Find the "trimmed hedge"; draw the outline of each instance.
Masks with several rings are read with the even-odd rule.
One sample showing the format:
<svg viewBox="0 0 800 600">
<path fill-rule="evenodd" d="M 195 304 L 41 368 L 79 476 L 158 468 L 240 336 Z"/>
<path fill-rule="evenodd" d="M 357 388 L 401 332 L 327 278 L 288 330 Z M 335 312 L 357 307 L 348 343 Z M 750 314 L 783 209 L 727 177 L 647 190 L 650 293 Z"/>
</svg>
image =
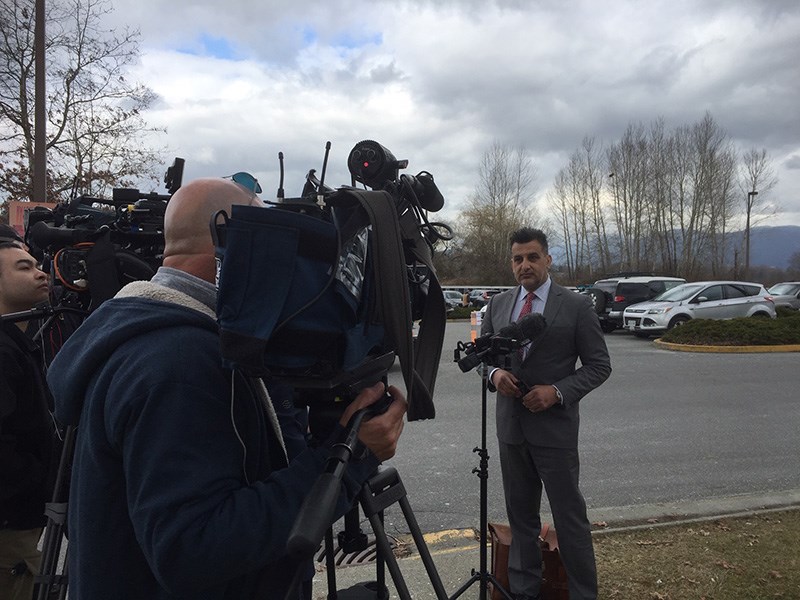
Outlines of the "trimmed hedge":
<svg viewBox="0 0 800 600">
<path fill-rule="evenodd" d="M 665 342 L 683 344 L 729 346 L 752 345 L 783 345 L 800 344 L 800 311 L 779 310 L 777 320 L 761 317 L 738 318 L 726 320 L 695 319 L 666 332 L 660 339 Z"/>
<path fill-rule="evenodd" d="M 469 306 L 467 307 L 460 307 L 455 308 L 447 313 L 447 319 L 470 319 L 471 312 L 479 310 L 474 307 Z"/>
</svg>

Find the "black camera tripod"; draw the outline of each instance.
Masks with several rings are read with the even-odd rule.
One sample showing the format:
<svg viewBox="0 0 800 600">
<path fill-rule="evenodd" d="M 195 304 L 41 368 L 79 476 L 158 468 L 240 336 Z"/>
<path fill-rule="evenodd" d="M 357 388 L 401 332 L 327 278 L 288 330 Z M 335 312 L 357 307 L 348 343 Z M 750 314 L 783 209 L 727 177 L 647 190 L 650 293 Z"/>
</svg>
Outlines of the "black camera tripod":
<svg viewBox="0 0 800 600">
<path fill-rule="evenodd" d="M 376 592 L 368 597 L 380 600 L 388 600 L 389 596 L 385 584 L 384 566 L 388 566 L 389 571 L 399 597 L 404 600 L 412 598 L 385 531 L 383 520 L 383 511 L 395 502 L 399 504 L 438 600 L 448 600 L 441 580 L 407 497 L 405 488 L 396 469 L 392 467 L 380 467 L 377 473 L 364 484 L 359 496 L 359 503 L 373 530 L 377 549 L 376 558 Z M 335 565 L 333 565 L 333 539 L 332 532 L 326 535 L 326 557 L 328 561 L 328 600 L 337 599 L 335 573 Z"/>
<path fill-rule="evenodd" d="M 379 401 L 374 408 L 363 409 L 355 413 L 348 424 L 345 440 L 333 447 L 325 472 L 320 475 L 302 507 L 290 534 L 287 546 L 288 554 L 296 560 L 296 566 L 291 583 L 285 596 L 287 600 L 295 598 L 303 565 L 319 547 L 324 535 L 328 562 L 328 600 L 335 600 L 337 596 L 333 558 L 333 537 L 331 525 L 340 483 L 350 457 L 355 454 L 358 431 L 364 417 L 386 409 L 380 406 L 385 401 Z M 388 599 L 385 583 L 384 565 L 388 567 L 398 595 L 403 600 L 408 600 L 412 598 L 393 552 L 384 528 L 383 511 L 395 502 L 399 504 L 436 594 L 437 600 L 449 600 L 407 497 L 405 488 L 396 469 L 382 465 L 360 490 L 358 501 L 373 530 L 377 549 L 377 590 L 373 598 Z M 352 519 L 353 509 L 345 519 Z"/>
</svg>

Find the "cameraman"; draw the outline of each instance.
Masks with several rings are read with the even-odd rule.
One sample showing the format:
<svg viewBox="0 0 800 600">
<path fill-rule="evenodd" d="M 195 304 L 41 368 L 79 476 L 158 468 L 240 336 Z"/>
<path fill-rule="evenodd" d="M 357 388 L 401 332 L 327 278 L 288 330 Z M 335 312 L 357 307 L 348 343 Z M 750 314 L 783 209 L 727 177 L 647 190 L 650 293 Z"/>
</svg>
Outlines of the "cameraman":
<svg viewBox="0 0 800 600">
<path fill-rule="evenodd" d="M 332 439 L 300 453 L 288 466 L 275 413 L 262 382 L 223 369 L 215 313 L 215 257 L 208 223 L 214 213 L 237 204 L 261 204 L 252 192 L 227 179 L 199 179 L 180 188 L 169 201 L 165 217 L 165 248 L 163 265 L 150 282 L 134 282 L 99 307 L 67 342 L 52 364 L 48 378 L 55 397 L 57 418 L 67 424 L 79 424 L 69 502 L 69 561 L 70 595 L 81 599 L 252 598 L 257 587 L 270 589 L 270 597 L 281 598 L 295 566 L 284 554 L 288 535 L 300 507 L 326 463 Z M 336 515 L 344 515 L 364 482 L 382 461 L 394 455 L 407 404 L 398 389 L 391 387 L 394 401 L 386 412 L 363 423 L 359 438 L 372 451 L 348 467 L 341 489 Z M 383 385 L 364 390 L 347 408 L 339 423 L 345 424 L 353 412 L 381 398 Z"/>
<path fill-rule="evenodd" d="M 45 523 L 44 508 L 51 495 L 54 426 L 50 413 L 51 402 L 38 349 L 26 332 L 28 321 L 14 322 L 0 322 L 0 600 L 23 598 L 30 600 L 33 592 L 33 577 L 39 570 L 40 554 L 36 548 Z M 0 242 L 0 315 L 26 311 L 49 299 L 48 277 L 37 267 L 35 259 L 24 250 L 18 238 Z"/>
</svg>

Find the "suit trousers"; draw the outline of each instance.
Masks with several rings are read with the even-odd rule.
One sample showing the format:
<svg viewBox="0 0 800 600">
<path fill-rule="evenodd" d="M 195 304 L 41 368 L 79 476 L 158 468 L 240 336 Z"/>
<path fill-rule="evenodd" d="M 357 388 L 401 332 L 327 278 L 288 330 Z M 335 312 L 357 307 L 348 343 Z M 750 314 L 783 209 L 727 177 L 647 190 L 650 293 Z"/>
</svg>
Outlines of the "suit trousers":
<svg viewBox="0 0 800 600">
<path fill-rule="evenodd" d="M 512 532 L 512 541 L 509 554 L 509 586 L 512 594 L 535 597 L 539 594 L 542 576 L 542 560 L 539 538 L 541 527 L 540 511 L 543 486 L 547 494 L 559 543 L 559 550 L 568 578 L 570 600 L 595 600 L 597 596 L 597 573 L 590 526 L 586 512 L 586 505 L 579 488 L 579 458 L 577 448 L 556 448 L 537 446 L 528 443 L 510 444 L 499 441 L 499 451 L 507 514 Z"/>
</svg>

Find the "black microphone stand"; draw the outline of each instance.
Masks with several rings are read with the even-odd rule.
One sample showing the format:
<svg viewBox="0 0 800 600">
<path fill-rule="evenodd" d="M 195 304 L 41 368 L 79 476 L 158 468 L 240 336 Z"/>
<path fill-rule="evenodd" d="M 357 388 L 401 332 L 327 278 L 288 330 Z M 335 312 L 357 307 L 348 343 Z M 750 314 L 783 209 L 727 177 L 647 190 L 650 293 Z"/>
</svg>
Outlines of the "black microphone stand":
<svg viewBox="0 0 800 600">
<path fill-rule="evenodd" d="M 481 377 L 481 446 L 472 450 L 480 456 L 479 467 L 472 470 L 480 480 L 479 566 L 479 571 L 473 570 L 470 578 L 449 599 L 454 600 L 460 596 L 475 583 L 479 582 L 479 600 L 486 600 L 489 582 L 508 600 L 514 600 L 511 595 L 488 569 L 487 543 L 488 537 L 488 471 L 487 428 L 488 367 L 486 362 L 478 362 L 483 359 L 490 360 L 492 356 L 506 355 L 520 347 L 520 343 L 510 338 L 495 337 L 491 341 L 491 346 L 480 352 L 471 352 L 475 349 L 473 344 L 463 345 L 460 341 L 455 353 L 455 360 L 463 371 L 468 371 L 477 363 Z M 460 352 L 466 350 L 469 354 L 464 358 L 460 359 Z"/>
</svg>

